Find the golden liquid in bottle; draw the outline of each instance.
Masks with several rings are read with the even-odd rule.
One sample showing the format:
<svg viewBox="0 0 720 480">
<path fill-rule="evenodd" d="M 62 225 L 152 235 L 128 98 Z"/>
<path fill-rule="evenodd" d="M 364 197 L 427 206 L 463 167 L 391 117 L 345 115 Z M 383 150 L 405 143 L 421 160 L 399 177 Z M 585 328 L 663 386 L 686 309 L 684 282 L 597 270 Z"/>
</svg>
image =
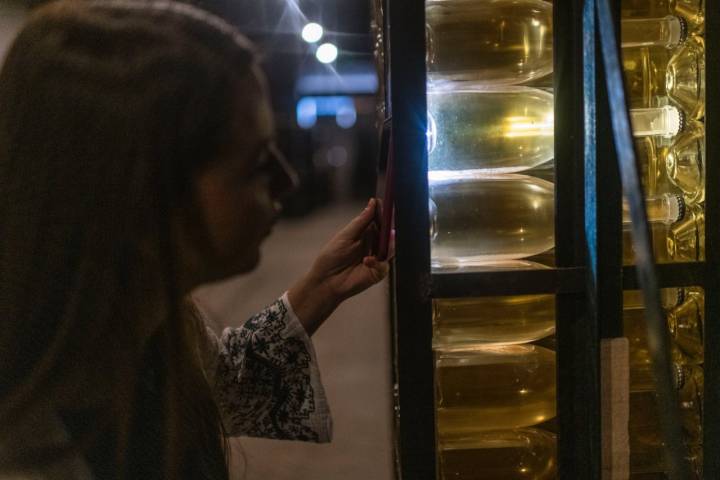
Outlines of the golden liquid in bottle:
<svg viewBox="0 0 720 480">
<path fill-rule="evenodd" d="M 660 106 L 658 101 L 660 97 L 666 95 L 666 78 L 667 66 L 670 59 L 670 52 L 664 47 L 641 47 L 639 48 L 628 48 L 622 49 L 622 59 L 629 104 L 631 108 L 650 108 Z"/>
<path fill-rule="evenodd" d="M 702 442 L 702 425 L 704 374 L 702 366 L 696 365 L 681 365 L 673 362 L 674 382 L 679 395 L 680 416 L 684 441 L 689 444 L 698 444 Z M 641 390 L 631 392 L 630 399 L 630 434 L 636 437 L 642 436 L 645 442 L 653 441 L 658 444 L 662 439 L 654 379 L 651 385 L 644 386 Z"/>
<path fill-rule="evenodd" d="M 704 24 L 704 4 L 705 0 L 622 0 L 621 5 L 621 16 L 623 19 L 630 18 L 644 18 L 648 19 L 653 18 L 663 17 L 671 13 L 682 16 L 689 24 L 693 31 L 701 31 Z"/>
<path fill-rule="evenodd" d="M 653 384 L 650 353 L 647 341 L 647 326 L 644 309 L 623 310 L 624 332 L 629 341 L 631 372 L 631 385 L 634 390 L 641 390 L 645 388 L 651 388 Z M 687 319 L 683 318 L 675 319 L 668 318 L 668 328 L 672 329 L 671 323 L 676 323 L 681 326 L 673 328 L 682 330 L 680 334 L 671 331 L 671 357 L 673 361 L 681 365 L 692 364 L 699 364 L 703 363 L 702 344 L 702 327 L 695 322 L 693 318 Z M 681 349 L 678 343 L 681 334 L 685 346 Z M 686 310 L 685 304 L 690 300 L 685 300 L 685 302 L 676 308 Z"/>
<path fill-rule="evenodd" d="M 651 225 L 651 244 L 653 251 L 655 261 L 659 263 L 668 263 L 673 261 L 668 250 L 667 239 L 671 228 L 668 225 L 656 223 Z M 635 264 L 635 252 L 630 229 L 623 230 L 623 265 L 631 265 Z"/>
<path fill-rule="evenodd" d="M 554 247 L 554 187 L 552 183 L 533 177 L 521 175 L 503 175 L 491 176 L 478 174 L 455 180 L 430 181 L 431 259 L 433 268 L 445 269 L 457 266 L 479 264 L 494 261 L 524 258 L 539 254 Z M 666 195 L 646 198 L 648 220 L 652 223 L 673 223 L 682 211 L 682 200 L 679 196 Z M 630 223 L 625 206 L 623 222 Z"/>
<path fill-rule="evenodd" d="M 529 257 L 554 247 L 554 187 L 552 183 L 532 177 L 517 175 L 479 176 L 451 182 L 430 182 L 431 212 L 431 223 L 433 227 L 431 234 L 431 255 L 433 266 L 441 267 Z"/>
<path fill-rule="evenodd" d="M 447 80 L 474 80 L 487 84 L 517 84 L 545 76 L 552 72 L 553 65 L 552 46 L 552 5 L 540 0 L 497 0 L 490 2 L 479 2 L 472 0 L 435 1 L 427 0 L 426 5 L 427 60 L 428 76 L 432 83 L 437 84 Z"/>
<path fill-rule="evenodd" d="M 669 288 L 664 288 L 660 290 L 662 307 L 666 309 L 670 309 L 675 307 L 682 303 L 684 296 L 683 288 L 671 287 Z M 623 310 L 644 309 L 644 304 L 641 290 L 625 290 L 623 293 Z"/>
<path fill-rule="evenodd" d="M 631 436 L 630 441 L 630 471 L 632 479 L 641 478 L 665 478 L 664 473 L 667 469 L 665 461 L 665 453 L 663 445 L 652 443 L 648 444 Z M 691 480 L 702 480 L 703 449 L 701 445 L 687 446 L 688 455 L 687 458 L 691 468 Z"/>
<path fill-rule="evenodd" d="M 556 392 L 555 353 L 541 347 L 530 345 L 508 345 L 504 346 L 479 346 L 471 350 L 452 352 L 441 352 L 436 355 L 437 416 L 438 436 L 443 440 L 467 436 L 475 432 L 523 427 L 538 424 L 555 416 Z"/>
<path fill-rule="evenodd" d="M 468 172 L 481 170 L 487 173 L 508 173 L 529 169 L 552 159 L 554 155 L 554 107 L 552 94 L 542 90 L 525 87 L 489 87 L 459 83 L 439 90 L 429 90 L 427 98 L 428 106 L 429 168 L 431 178 L 443 178 L 449 175 L 462 177 Z"/>
<path fill-rule="evenodd" d="M 437 299 L 433 301 L 433 322 L 434 326 L 433 347 L 440 350 L 452 350 L 471 343 L 498 344 L 513 344 L 530 342 L 553 334 L 555 330 L 555 295 L 524 295 L 518 296 L 485 297 L 461 299 Z"/>
<path fill-rule="evenodd" d="M 630 465 L 631 473 L 638 474 L 658 473 L 666 471 L 665 459 L 662 432 L 658 414 L 658 406 L 655 392 L 649 392 L 631 393 L 630 398 L 630 420 L 629 425 L 630 447 Z M 687 448 L 688 458 L 692 471 L 698 479 L 702 479 L 702 393 L 688 392 L 694 388 L 685 386 L 679 392 L 681 409 L 680 414 L 683 442 Z M 700 388 L 702 388 L 702 367 L 695 367 L 700 373 Z"/>
<path fill-rule="evenodd" d="M 668 323 L 670 331 L 675 343 L 682 352 L 690 358 L 696 361 L 702 362 L 704 354 L 704 293 L 693 293 L 687 295 L 686 300 L 680 305 L 675 308 L 668 311 Z"/>
<path fill-rule="evenodd" d="M 657 47 L 674 48 L 684 41 L 687 36 L 687 26 L 685 20 L 677 16 L 669 15 L 661 18 L 645 19 L 623 19 L 621 23 L 621 43 L 624 48 L 633 47 Z"/>
<path fill-rule="evenodd" d="M 702 421 L 704 386 L 704 374 L 703 367 L 698 365 L 682 365 L 674 363 L 673 368 L 675 387 L 678 393 L 680 411 L 685 443 L 696 444 L 702 442 Z M 661 431 L 656 392 L 654 388 L 630 392 L 630 432 L 639 432 L 642 428 L 644 433 L 655 432 L 649 437 L 645 438 L 646 441 L 661 439 Z"/>
<path fill-rule="evenodd" d="M 554 155 L 554 114 L 553 95 L 543 90 L 526 87 L 491 87 L 459 82 L 451 82 L 442 88 L 430 89 L 427 96 L 428 118 L 428 166 L 430 179 L 439 180 L 463 178 L 476 173 L 488 174 L 509 173 L 531 169 L 551 160 Z M 685 122 L 684 115 L 677 107 L 667 105 L 662 107 L 633 109 L 629 113 L 635 137 L 655 136 L 671 138 L 681 132 Z"/>
<path fill-rule="evenodd" d="M 704 117 L 705 109 L 705 62 L 704 41 L 702 37 L 691 36 L 677 51 L 668 62 L 665 82 L 668 96 L 681 107 L 691 118 L 699 119 Z"/>
<path fill-rule="evenodd" d="M 482 432 L 467 437 L 446 441 L 441 441 L 439 445 L 439 471 L 441 480 L 547 480 L 556 478 L 557 467 L 556 458 L 556 438 L 552 433 L 536 429 L 526 428 L 522 429 Z"/>
<path fill-rule="evenodd" d="M 670 0 L 621 0 L 621 18 L 656 18 L 663 17 L 671 13 Z"/>
</svg>

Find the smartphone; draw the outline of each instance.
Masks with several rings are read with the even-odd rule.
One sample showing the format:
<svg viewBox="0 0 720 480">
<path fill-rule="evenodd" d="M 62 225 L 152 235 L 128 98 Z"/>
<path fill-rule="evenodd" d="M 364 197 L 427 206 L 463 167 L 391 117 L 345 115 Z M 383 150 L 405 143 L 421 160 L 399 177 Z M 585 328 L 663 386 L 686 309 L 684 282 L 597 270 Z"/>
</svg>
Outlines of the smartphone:
<svg viewBox="0 0 720 480">
<path fill-rule="evenodd" d="M 381 134 L 380 149 L 380 160 L 379 165 L 384 162 L 386 166 L 386 174 L 384 187 L 382 192 L 377 192 L 376 197 L 382 199 L 382 208 L 376 209 L 376 223 L 378 227 L 378 237 L 375 243 L 376 247 L 375 255 L 379 260 L 384 261 L 388 257 L 394 223 L 394 174 L 391 117 L 384 121 Z"/>
</svg>

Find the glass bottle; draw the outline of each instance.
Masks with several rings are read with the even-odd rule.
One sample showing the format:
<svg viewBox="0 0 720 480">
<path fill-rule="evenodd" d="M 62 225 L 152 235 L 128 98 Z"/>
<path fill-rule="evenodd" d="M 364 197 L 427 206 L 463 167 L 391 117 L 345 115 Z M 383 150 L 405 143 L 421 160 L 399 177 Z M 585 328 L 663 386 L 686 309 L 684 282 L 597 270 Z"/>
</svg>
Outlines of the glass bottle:
<svg viewBox="0 0 720 480">
<path fill-rule="evenodd" d="M 668 249 L 667 240 L 670 230 L 670 226 L 663 224 L 656 223 L 650 225 L 650 232 L 654 258 L 657 263 L 671 263 L 673 260 Z M 623 229 L 623 265 L 634 265 L 636 262 L 635 248 L 630 229 Z"/>
<path fill-rule="evenodd" d="M 668 317 L 668 326 L 671 339 L 671 357 L 675 363 L 684 365 L 689 364 L 699 364 L 703 362 L 702 327 L 701 323 L 702 319 L 697 317 L 691 317 L 687 311 L 690 306 L 684 306 L 687 300 L 675 309 L 683 308 L 681 316 Z M 631 378 L 634 374 L 633 369 L 639 376 L 642 369 L 651 364 L 649 348 L 647 341 L 647 325 L 643 309 L 623 310 L 623 318 L 624 334 L 628 339 L 631 358 L 630 362 L 633 367 L 631 371 Z M 647 384 L 639 377 L 635 380 L 631 380 L 631 384 L 636 385 Z M 680 349 L 680 342 L 684 343 Z"/>
<path fill-rule="evenodd" d="M 672 226 L 669 231 L 667 241 L 667 247 L 671 261 L 678 262 L 688 262 L 705 260 L 705 244 L 704 209 L 701 204 L 697 204 L 688 206 L 686 215 L 683 219 Z"/>
<path fill-rule="evenodd" d="M 473 344 L 513 344 L 533 342 L 552 335 L 555 330 L 555 297 L 551 295 L 523 295 L 521 296 L 507 296 L 433 300 L 433 322 L 434 328 L 433 349 L 447 351 L 464 349 Z M 683 290 L 678 288 L 665 288 L 660 290 L 663 308 L 670 309 L 682 304 Z M 627 310 L 644 308 L 640 290 L 623 291 L 623 309 Z"/>
<path fill-rule="evenodd" d="M 469 265 L 491 261 L 524 258 L 544 252 L 554 246 L 554 185 L 544 180 L 524 175 L 477 175 L 457 180 L 430 182 L 431 259 L 433 267 L 444 268 L 450 266 Z M 646 199 L 649 222 L 670 224 L 682 218 L 684 206 L 681 196 L 663 195 Z M 625 224 L 630 221 L 625 217 Z"/>
<path fill-rule="evenodd" d="M 630 447 L 630 469 L 633 474 L 661 472 L 666 471 L 664 450 L 656 396 L 654 391 L 631 393 L 630 398 L 630 418 L 629 425 Z M 696 366 L 697 378 L 685 380 L 690 385 L 681 387 L 679 394 L 680 400 L 680 417 L 684 442 L 688 452 L 691 469 L 697 479 L 701 479 L 702 465 L 702 387 L 703 377 L 701 368 Z M 699 383 L 695 384 L 696 379 Z"/>
<path fill-rule="evenodd" d="M 667 66 L 670 59 L 670 53 L 668 49 L 660 47 L 642 47 L 638 48 L 622 48 L 622 65 L 625 78 L 629 104 L 631 108 L 649 108 L 658 106 L 658 99 L 666 94 L 666 78 Z"/>
<path fill-rule="evenodd" d="M 672 10 L 670 4 L 674 0 L 623 0 L 620 2 L 621 10 L 621 18 L 654 18 L 663 17 L 669 14 Z"/>
<path fill-rule="evenodd" d="M 671 287 L 669 288 L 663 288 L 660 290 L 662 307 L 666 309 L 673 308 L 681 304 L 684 298 L 684 293 L 683 289 L 675 287 Z M 644 303 L 642 297 L 642 292 L 639 290 L 625 290 L 623 293 L 623 309 L 624 311 L 644 308 Z"/>
<path fill-rule="evenodd" d="M 475 172 L 490 173 L 510 173 L 530 169 L 551 160 L 554 155 L 554 116 L 553 95 L 543 90 L 526 87 L 489 87 L 476 84 L 453 82 L 428 92 L 428 157 L 429 179 L 448 179 L 464 177 Z M 684 128 L 684 114 L 674 105 L 654 108 L 632 109 L 630 113 L 634 137 L 652 136 L 673 137 Z"/>
<path fill-rule="evenodd" d="M 447 81 L 464 80 L 478 81 L 488 85 L 508 85 L 525 83 L 550 74 L 553 67 L 552 44 L 552 4 L 539 0 L 498 0 L 479 2 L 472 0 L 427 0 L 426 5 L 426 34 L 428 78 L 432 84 L 438 85 Z M 687 38 L 687 21 L 679 16 L 667 15 L 659 18 L 624 18 L 621 23 L 621 39 L 623 47 L 656 46 L 673 49 Z"/>
<path fill-rule="evenodd" d="M 666 157 L 668 148 L 659 146 L 654 137 L 642 137 L 635 140 L 635 147 L 639 164 L 642 183 L 645 189 L 645 193 L 650 196 L 670 193 L 675 194 L 682 194 L 683 192 L 670 180 L 667 168 Z"/>
<path fill-rule="evenodd" d="M 693 30 L 701 29 L 704 24 L 704 0 L 621 0 L 621 16 L 623 19 L 628 18 L 653 18 L 662 17 L 672 13 L 683 17 L 689 23 Z"/>
<path fill-rule="evenodd" d="M 696 122 L 689 122 L 686 130 L 677 137 L 664 155 L 665 169 L 669 181 L 681 191 L 687 203 L 694 204 L 703 202 L 705 197 L 705 136 L 703 124 Z"/>
<path fill-rule="evenodd" d="M 432 273 L 439 273 L 448 272 L 457 273 L 472 273 L 493 271 L 526 270 L 545 269 L 552 268 L 547 265 L 533 261 L 522 259 L 513 259 L 511 260 L 505 260 L 482 262 L 461 265 L 457 264 L 436 264 L 432 266 Z M 436 221 L 437 214 L 433 203 L 430 205 L 432 221 Z M 436 229 L 436 225 L 431 225 L 431 237 Z M 534 260 L 538 257 L 534 257 Z"/>
<path fill-rule="evenodd" d="M 428 78 L 435 84 L 448 80 L 473 80 L 488 84 L 517 84 L 545 76 L 552 72 L 553 65 L 552 44 L 552 5 L 541 0 L 497 0 L 485 2 L 470 0 L 436 1 L 428 0 L 426 4 L 426 25 Z"/>
<path fill-rule="evenodd" d="M 433 266 L 459 265 L 528 257 L 554 247 L 554 184 L 532 177 L 519 175 L 484 176 L 476 175 L 461 180 L 430 182 L 431 212 L 431 257 Z"/>
<path fill-rule="evenodd" d="M 704 26 L 705 10 L 705 0 L 672 0 L 671 2 L 674 12 L 680 15 L 685 18 L 695 31 L 702 31 Z"/>
<path fill-rule="evenodd" d="M 444 89 L 428 91 L 428 126 L 429 169 L 436 179 L 448 175 L 463 176 L 469 171 L 480 170 L 496 173 L 516 172 L 534 167 L 552 159 L 554 155 L 554 107 L 552 94 L 542 90 L 525 87 L 504 87 L 500 89 L 472 84 L 453 83 Z"/>
<path fill-rule="evenodd" d="M 683 112 L 675 107 L 670 105 L 661 107 L 634 109 L 630 110 L 630 119 L 634 137 L 655 136 L 669 138 L 674 137 L 684 129 L 685 123 L 685 116 Z"/>
<path fill-rule="evenodd" d="M 557 470 L 556 449 L 556 438 L 553 433 L 532 428 L 479 432 L 469 436 L 439 442 L 439 471 L 441 480 L 546 480 L 555 479 Z"/>
<path fill-rule="evenodd" d="M 555 352 L 533 345 L 504 345 L 500 346 L 478 346 L 464 351 L 440 352 L 436 354 L 437 422 L 439 438 L 443 440 L 467 436 L 476 432 L 492 430 L 517 428 L 538 424 L 555 416 L 556 378 Z"/>
<path fill-rule="evenodd" d="M 697 444 L 702 442 L 702 419 L 704 388 L 704 374 L 703 367 L 698 365 L 683 365 L 673 364 L 674 380 L 678 396 L 680 411 L 680 416 L 684 440 L 688 443 Z M 630 394 L 630 414 L 629 425 L 631 434 L 642 431 L 648 442 L 662 443 L 662 436 L 655 387 L 654 383 L 641 390 L 632 390 Z"/>
<path fill-rule="evenodd" d="M 686 299 L 682 304 L 671 310 L 667 314 L 668 325 L 672 336 L 676 344 L 681 351 L 690 358 L 696 361 L 702 362 L 703 358 L 704 332 L 704 293 L 693 293 L 687 295 Z"/>
<path fill-rule="evenodd" d="M 658 444 L 645 442 L 641 439 L 637 439 L 632 436 L 630 438 L 630 467 L 631 479 L 640 479 L 635 475 L 646 474 L 641 478 L 667 479 L 663 472 L 667 471 L 665 460 L 665 452 L 662 443 Z M 687 446 L 688 458 L 692 475 L 691 480 L 702 480 L 703 447 L 700 445 Z M 658 476 L 649 476 L 654 474 Z"/>
<path fill-rule="evenodd" d="M 529 342 L 543 338 L 555 332 L 555 295 L 523 295 L 453 299 L 434 299 L 433 304 L 433 321 L 434 327 L 433 348 L 448 351 L 472 344 L 513 344 Z"/>
<path fill-rule="evenodd" d="M 691 36 L 676 52 L 669 61 L 665 80 L 667 93 L 670 98 L 683 108 L 689 117 L 696 119 L 704 118 L 705 108 L 705 62 L 704 39 L 698 36 Z"/>
<path fill-rule="evenodd" d="M 687 26 L 686 22 L 683 18 L 673 15 L 669 15 L 661 18 L 641 19 L 623 19 L 621 22 L 621 43 L 623 48 L 659 46 L 671 49 L 675 48 L 687 38 Z"/>
<path fill-rule="evenodd" d="M 672 194 L 661 194 L 644 199 L 648 221 L 652 223 L 660 223 L 670 225 L 676 222 L 684 217 L 686 208 L 684 200 L 678 195 Z M 625 224 L 629 226 L 630 220 L 630 209 L 627 203 L 623 201 L 622 208 L 622 217 Z"/>
</svg>

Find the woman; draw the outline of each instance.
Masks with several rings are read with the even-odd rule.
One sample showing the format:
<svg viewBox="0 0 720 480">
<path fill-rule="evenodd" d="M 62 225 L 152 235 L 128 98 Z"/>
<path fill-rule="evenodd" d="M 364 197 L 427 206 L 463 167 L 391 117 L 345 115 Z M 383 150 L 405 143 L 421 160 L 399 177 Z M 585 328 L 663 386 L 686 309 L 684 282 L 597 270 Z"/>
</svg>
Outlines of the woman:
<svg viewBox="0 0 720 480">
<path fill-rule="evenodd" d="M 0 319 L 0 474 L 24 478 L 228 478 L 223 433 L 328 442 L 331 434 L 330 419 L 309 337 L 342 301 L 384 278 L 388 265 L 365 254 L 365 238 L 372 230 L 375 200 L 328 243 L 309 272 L 276 302 L 238 329 L 227 329 L 219 339 L 209 332 L 186 299 L 189 291 L 201 283 L 252 270 L 260 259 L 259 248 L 278 214 L 278 200 L 293 188 L 296 176 L 273 143 L 273 124 L 264 81 L 250 44 L 226 23 L 197 9 L 169 2 L 82 2 L 63 0 L 37 11 L 16 39 L 0 74 Z"/>
</svg>

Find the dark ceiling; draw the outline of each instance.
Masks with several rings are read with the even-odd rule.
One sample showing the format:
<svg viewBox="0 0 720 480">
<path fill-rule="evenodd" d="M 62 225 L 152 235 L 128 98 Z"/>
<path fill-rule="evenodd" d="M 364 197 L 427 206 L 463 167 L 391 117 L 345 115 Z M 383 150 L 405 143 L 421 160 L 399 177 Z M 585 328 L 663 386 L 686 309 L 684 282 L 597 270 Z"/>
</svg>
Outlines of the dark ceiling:
<svg viewBox="0 0 720 480">
<path fill-rule="evenodd" d="M 364 67 L 370 63 L 372 46 L 369 32 L 370 20 L 370 0 L 181 0 L 200 6 L 217 14 L 236 26 L 257 44 L 265 59 L 264 67 L 269 77 L 276 110 L 290 112 L 294 108 L 295 98 L 294 88 L 297 77 L 302 73 L 329 68 L 316 61 L 313 55 L 313 47 L 300 40 L 300 31 L 306 21 L 314 21 L 322 24 L 326 31 L 323 41 L 335 42 L 341 53 L 333 67 L 339 71 L 359 64 Z M 36 6 L 49 0 L 24 0 L 29 6 Z"/>
</svg>

